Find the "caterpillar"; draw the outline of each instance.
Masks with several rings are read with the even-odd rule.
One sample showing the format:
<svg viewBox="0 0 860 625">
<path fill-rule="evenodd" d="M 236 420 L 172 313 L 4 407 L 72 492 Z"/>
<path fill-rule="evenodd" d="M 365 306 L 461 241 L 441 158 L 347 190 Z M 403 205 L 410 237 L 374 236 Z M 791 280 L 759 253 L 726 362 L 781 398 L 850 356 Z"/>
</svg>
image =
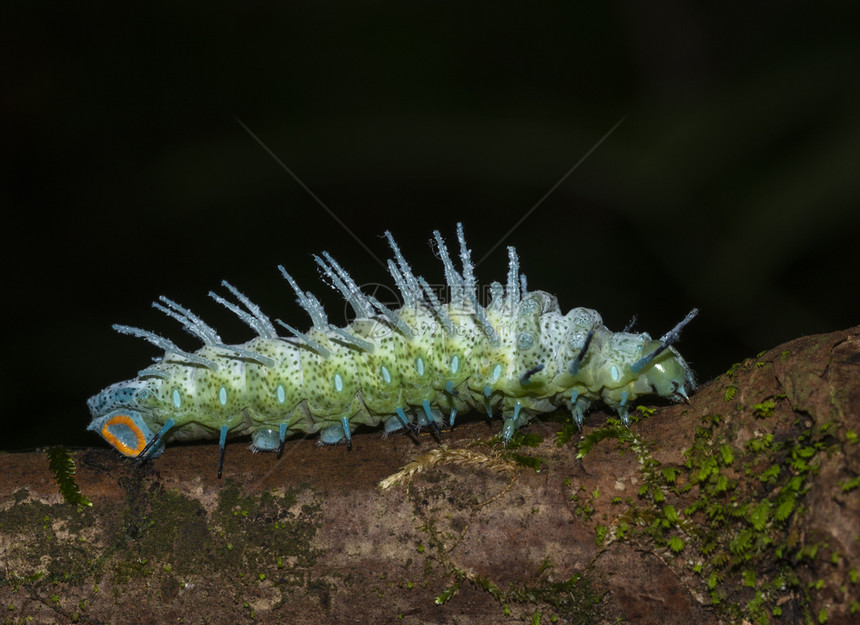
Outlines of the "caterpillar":
<svg viewBox="0 0 860 625">
<path fill-rule="evenodd" d="M 166 442 L 219 438 L 218 478 L 222 474 L 226 439 L 250 434 L 253 451 L 276 451 L 279 458 L 290 435 L 318 433 L 321 445 L 345 442 L 351 450 L 352 432 L 358 425 L 383 426 L 385 434 L 403 430 L 413 435 L 426 426 L 441 438 L 441 425 L 454 426 L 456 415 L 471 409 L 502 416 L 502 438 L 506 445 L 516 429 L 535 416 L 565 405 L 580 429 L 587 409 L 597 400 L 616 412 L 624 424 L 629 425 L 629 405 L 640 396 L 651 395 L 682 401 L 695 389 L 694 374 L 673 345 L 698 311 L 694 309 L 658 341 L 643 333 L 608 331 L 597 311 L 576 307 L 563 316 L 556 297 L 544 291 L 528 291 L 515 247 L 508 247 L 508 272 L 506 286 L 494 281 L 489 288 L 490 302 L 485 306 L 478 301 L 474 267 L 461 224 L 456 225 L 461 264 L 458 272 L 439 231 L 434 232 L 435 247 L 444 268 L 446 303 L 424 278 L 414 274 L 390 232 L 384 233 L 395 257 L 387 264 L 403 302 L 396 310 L 363 293 L 351 276 L 326 252 L 314 257 L 322 276 L 344 297 L 355 313 L 355 321 L 343 328 L 330 323 L 317 297 L 303 290 L 282 266 L 278 267 L 312 321 L 312 328 L 304 333 L 278 319 L 274 322 L 290 334 L 282 337 L 273 323 L 249 298 L 225 280 L 222 284 L 235 300 L 210 292 L 210 296 L 238 316 L 258 336 L 240 346 L 223 343 L 217 331 L 188 309 L 162 295 L 152 306 L 176 320 L 205 344 L 192 353 L 156 333 L 123 325 L 112 326 L 120 333 L 142 338 L 164 351 L 164 355 L 135 378 L 109 386 L 87 401 L 93 418 L 88 427 L 124 455 L 141 461 L 162 454 Z"/>
</svg>

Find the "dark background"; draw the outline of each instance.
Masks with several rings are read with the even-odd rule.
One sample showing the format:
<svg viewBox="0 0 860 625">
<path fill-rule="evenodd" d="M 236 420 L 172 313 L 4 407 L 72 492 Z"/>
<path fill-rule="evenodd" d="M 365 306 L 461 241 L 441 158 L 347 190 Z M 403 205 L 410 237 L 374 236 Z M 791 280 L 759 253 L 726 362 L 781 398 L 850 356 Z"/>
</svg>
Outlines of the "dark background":
<svg viewBox="0 0 860 625">
<path fill-rule="evenodd" d="M 475 260 L 481 258 L 625 115 L 620 127 L 478 266 L 483 284 L 506 277 L 506 244 L 516 244 L 530 287 L 556 293 L 564 310 L 582 305 L 599 310 L 612 330 L 638 314 L 638 329 L 659 336 L 697 305 L 702 313 L 685 331 L 679 347 L 704 381 L 726 370 L 732 363 L 800 335 L 842 329 L 860 322 L 856 301 L 860 207 L 857 9 L 846 3 L 746 3 L 618 2 L 548 4 L 285 3 L 276 9 L 254 2 L 228 13 L 202 2 L 90 10 L 12 1 L 3 8 L 2 177 L 5 336 L 3 344 L 2 450 L 101 443 L 84 429 L 90 419 L 84 400 L 112 382 L 131 377 L 158 353 L 147 342 L 113 333 L 111 323 L 125 323 L 161 332 L 190 350 L 198 345 L 149 304 L 161 293 L 178 300 L 212 323 L 229 342 L 245 342 L 252 333 L 206 295 L 227 278 L 271 314 L 305 330 L 310 324 L 275 267 L 283 263 L 302 285 L 325 300 L 332 321 L 343 321 L 343 303 L 317 276 L 310 254 L 328 250 L 362 283 L 392 281 L 357 240 L 383 261 L 390 254 L 381 234 L 390 228 L 417 272 L 438 283 L 443 273 L 427 242 L 437 228 L 453 243 L 456 222 L 463 221 Z M 245 123 L 344 224 L 345 229 L 242 128 Z"/>
</svg>

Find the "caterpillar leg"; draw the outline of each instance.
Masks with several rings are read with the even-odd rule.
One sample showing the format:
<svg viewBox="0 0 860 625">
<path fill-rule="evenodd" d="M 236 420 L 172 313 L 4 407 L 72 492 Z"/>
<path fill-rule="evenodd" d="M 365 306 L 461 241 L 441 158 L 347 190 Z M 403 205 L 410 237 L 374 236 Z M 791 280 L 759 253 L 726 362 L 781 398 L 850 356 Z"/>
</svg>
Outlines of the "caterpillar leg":
<svg viewBox="0 0 860 625">
<path fill-rule="evenodd" d="M 222 476 L 222 472 L 225 452 L 226 442 L 226 436 L 229 430 L 229 425 L 224 425 L 220 428 L 219 445 L 219 457 L 217 471 L 217 477 L 219 480 Z"/>
<path fill-rule="evenodd" d="M 401 424 L 403 428 L 405 428 L 416 442 L 420 442 L 418 439 L 418 434 L 420 431 L 420 426 L 412 423 L 407 417 L 402 407 L 399 406 L 395 408 L 396 413 L 396 417 Z"/>
<path fill-rule="evenodd" d="M 167 420 L 160 430 L 151 438 L 141 452 L 135 459 L 135 463 L 140 464 L 144 462 L 150 457 L 155 457 L 160 454 L 164 447 L 162 440 L 162 438 L 175 424 L 175 420 L 171 418 Z M 158 449 L 160 447 L 161 451 L 151 452 L 154 449 Z"/>
<path fill-rule="evenodd" d="M 286 434 L 289 423 L 284 422 L 279 425 L 278 431 L 271 428 L 266 428 L 258 430 L 252 433 L 252 451 L 276 451 L 278 460 L 281 456 L 286 442 Z"/>
<path fill-rule="evenodd" d="M 442 432 L 439 425 L 442 421 L 441 415 L 433 411 L 431 408 L 428 400 L 422 401 L 423 414 L 419 414 L 418 420 L 420 425 L 426 425 L 431 428 L 438 442 L 442 443 Z"/>
<path fill-rule="evenodd" d="M 385 421 L 384 424 L 385 435 L 401 430 L 406 430 L 416 443 L 420 443 L 418 435 L 422 426 L 430 427 L 437 439 L 441 442 L 442 434 L 440 426 L 442 419 L 441 415 L 432 409 L 428 400 L 425 400 L 422 404 L 423 412 L 417 412 L 417 423 L 413 423 L 411 419 L 407 416 L 403 408 L 399 406 L 395 409 L 396 414 Z"/>
<path fill-rule="evenodd" d="M 622 422 L 625 427 L 629 427 L 629 414 L 627 405 L 627 401 L 630 394 L 626 391 L 621 393 L 621 401 L 619 405 L 616 409 L 617 414 L 620 416 Z"/>
<path fill-rule="evenodd" d="M 525 420 L 521 422 L 520 417 L 521 405 L 518 401 L 515 405 L 513 415 L 504 418 L 504 421 L 502 433 L 503 444 L 506 446 L 510 440 L 514 432 L 518 426 L 523 424 Z"/>
<path fill-rule="evenodd" d="M 349 421 L 348 417 L 342 417 L 341 421 L 343 429 L 347 442 L 347 449 L 350 450 L 352 449 L 351 437 L 351 433 Z"/>
<path fill-rule="evenodd" d="M 483 394 L 485 398 L 484 404 L 487 415 L 488 420 L 492 420 L 493 417 L 491 400 L 492 398 L 492 391 L 490 386 L 486 385 L 483 390 Z"/>
<path fill-rule="evenodd" d="M 392 416 L 385 420 L 384 425 L 384 432 L 383 436 L 386 437 L 390 434 L 406 429 L 403 425 L 399 416 Z"/>
<path fill-rule="evenodd" d="M 579 396 L 579 391 L 575 389 L 571 392 L 570 407 L 573 419 L 580 431 L 582 430 L 585 412 L 589 409 L 591 404 L 590 400 Z"/>
<path fill-rule="evenodd" d="M 411 422 L 404 412 L 402 407 L 397 407 L 395 415 L 390 417 L 384 421 L 384 430 L 383 437 L 387 437 L 389 434 L 403 430 L 409 435 L 416 444 L 420 444 L 417 434 L 419 428 Z"/>
<path fill-rule="evenodd" d="M 348 451 L 352 449 L 351 438 L 351 433 L 349 421 L 348 417 L 342 417 L 340 424 L 330 426 L 321 430 L 319 442 L 322 445 L 334 445 L 338 444 L 345 439 Z"/>
<path fill-rule="evenodd" d="M 286 438 L 286 434 L 288 423 L 280 423 L 279 430 L 279 444 L 277 450 L 277 459 L 281 458 L 284 449 Z"/>
</svg>

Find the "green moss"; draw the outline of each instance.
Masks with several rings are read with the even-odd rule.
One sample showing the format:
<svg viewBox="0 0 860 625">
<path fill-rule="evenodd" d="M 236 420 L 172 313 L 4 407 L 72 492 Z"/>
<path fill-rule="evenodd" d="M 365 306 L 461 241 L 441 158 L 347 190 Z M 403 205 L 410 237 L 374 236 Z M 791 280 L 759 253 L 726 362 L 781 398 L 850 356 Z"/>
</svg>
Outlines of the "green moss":
<svg viewBox="0 0 860 625">
<path fill-rule="evenodd" d="M 672 467 L 665 467 L 661 467 L 661 473 L 665 481 L 669 484 L 675 484 L 679 471 Z"/>
<path fill-rule="evenodd" d="M 92 506 L 92 504 L 81 492 L 75 480 L 75 473 L 76 469 L 74 461 L 67 450 L 60 446 L 48 448 L 46 452 L 49 463 L 49 468 L 55 478 L 60 492 L 63 496 L 66 502 L 73 505 L 81 505 Z"/>
<path fill-rule="evenodd" d="M 748 440 L 742 448 L 735 445 L 733 427 L 719 413 L 704 416 L 685 455 L 684 467 L 662 466 L 651 457 L 647 441 L 638 440 L 634 432 L 620 429 L 612 423 L 587 435 L 580 445 L 580 456 L 587 454 L 599 442 L 613 438 L 621 449 L 633 450 L 639 462 L 642 480 L 638 490 L 640 502 L 618 516 L 601 536 L 667 549 L 673 553 L 685 552 L 686 566 L 702 577 L 712 602 L 732 621 L 769 622 L 781 598 L 806 596 L 794 569 L 796 559 L 816 558 L 818 549 L 815 544 L 799 545 L 789 532 L 792 516 L 802 509 L 799 505 L 818 466 L 818 454 L 833 447 L 835 426 L 830 424 L 805 430 L 797 423 L 778 421 L 777 403 L 786 396 L 776 395 L 751 406 L 748 411 L 761 420 L 766 431 L 767 419 L 777 420 L 779 439 L 769 430 Z M 847 491 L 860 486 L 852 477 L 841 484 Z M 577 505 L 584 509 L 589 503 L 581 500 Z M 683 510 L 676 504 L 684 500 Z"/>
<path fill-rule="evenodd" d="M 745 363 L 741 362 L 737 362 L 732 365 L 727 371 L 725 375 L 730 379 L 733 379 L 737 372 L 743 368 Z"/>
<path fill-rule="evenodd" d="M 752 406 L 753 414 L 760 418 L 765 418 L 773 416 L 775 409 L 775 402 L 771 399 L 767 400 Z"/>
<path fill-rule="evenodd" d="M 0 512 L 0 530 L 10 538 L 10 546 L 5 556 L 20 563 L 16 568 L 17 575 L 6 583 L 31 588 L 78 581 L 88 574 L 97 555 L 96 547 L 88 545 L 76 539 L 82 532 L 95 524 L 91 507 L 72 507 L 65 503 L 52 505 L 28 499 L 27 491 L 22 489 L 13 494 L 12 499 L 18 503 Z"/>
<path fill-rule="evenodd" d="M 442 605 L 451 600 L 467 582 L 490 595 L 501 605 L 501 611 L 504 616 L 511 617 L 513 613 L 512 604 L 526 604 L 534 607 L 518 612 L 519 618 L 530 618 L 535 612 L 534 606 L 538 606 L 542 614 L 552 622 L 558 622 L 561 617 L 565 622 L 586 624 L 594 622 L 599 611 L 600 596 L 591 591 L 589 582 L 580 574 L 559 582 L 553 582 L 546 579 L 551 573 L 553 566 L 549 558 L 544 558 L 534 573 L 532 582 L 521 585 L 509 585 L 504 589 L 491 579 L 463 569 L 449 559 L 451 551 L 445 540 L 448 535 L 439 529 L 434 518 L 426 518 L 424 524 L 418 528 L 427 534 L 429 541 L 429 548 L 419 550 L 425 557 L 424 568 L 426 576 L 437 575 L 441 572 L 450 576 L 452 582 L 434 598 L 435 604 Z M 578 501 L 581 496 L 584 501 L 592 501 L 592 497 L 583 492 L 572 494 L 572 500 Z M 606 536 L 609 526 L 597 526 L 598 541 Z M 593 508 L 588 515 L 593 514 Z"/>
<path fill-rule="evenodd" d="M 724 465 L 729 466 L 734 462 L 734 456 L 731 447 L 726 444 L 722 444 L 719 449 L 722 459 Z"/>
<path fill-rule="evenodd" d="M 449 601 L 459 590 L 462 584 L 464 578 L 463 575 L 457 575 L 453 584 L 452 584 L 435 597 L 434 602 L 437 605 L 443 605 Z"/>
<path fill-rule="evenodd" d="M 505 453 L 504 456 L 508 459 L 520 466 L 531 469 L 537 472 L 539 472 L 543 464 L 543 458 L 513 453 Z"/>
<path fill-rule="evenodd" d="M 583 458 L 600 442 L 607 439 L 615 439 L 621 442 L 629 441 L 633 435 L 631 431 L 628 427 L 622 425 L 619 420 L 612 418 L 608 418 L 604 427 L 592 431 L 582 438 L 578 446 L 577 458 Z"/>
<path fill-rule="evenodd" d="M 763 482 L 767 482 L 774 483 L 779 476 L 781 470 L 779 465 L 774 464 L 764 471 L 759 474 L 759 480 Z"/>
<path fill-rule="evenodd" d="M 570 418 L 566 423 L 565 422 L 556 434 L 555 444 L 559 449 L 569 443 L 580 430 L 580 429 Z"/>
<path fill-rule="evenodd" d="M 668 544 L 669 548 L 674 552 L 677 553 L 683 550 L 685 543 L 679 536 L 674 536 L 669 539 Z"/>
<path fill-rule="evenodd" d="M 510 450 L 514 450 L 520 447 L 529 447 L 534 448 L 539 446 L 544 441 L 543 437 L 537 434 L 515 431 L 505 447 Z"/>
<path fill-rule="evenodd" d="M 316 534 L 321 519 L 319 505 L 305 505 L 298 511 L 291 510 L 297 503 L 296 493 L 288 491 L 282 496 L 267 492 L 255 495 L 243 495 L 237 485 L 231 484 L 220 493 L 217 509 L 212 522 L 217 529 L 218 540 L 233 543 L 233 552 L 220 552 L 224 558 L 229 559 L 234 566 L 241 562 L 250 574 L 273 565 L 277 568 L 277 561 L 289 558 L 295 567 L 304 568 L 313 565 L 320 553 L 310 547 Z"/>
<path fill-rule="evenodd" d="M 592 623 L 599 619 L 601 596 L 592 589 L 589 578 L 581 574 L 577 574 L 558 582 L 546 582 L 512 588 L 500 594 L 500 599 L 508 603 L 537 603 L 545 606 L 544 613 L 552 623 L 561 620 L 570 623 L 583 624 Z"/>
<path fill-rule="evenodd" d="M 665 518 L 669 523 L 674 524 L 679 521 L 679 516 L 673 505 L 668 505 L 663 507 L 663 514 Z"/>
<path fill-rule="evenodd" d="M 255 578 L 266 584 L 306 586 L 315 580 L 308 574 L 319 556 L 311 546 L 321 519 L 318 505 L 306 505 L 296 510 L 297 499 L 293 491 L 282 495 L 268 493 L 243 495 L 238 486 L 227 483 L 212 514 L 197 501 L 174 490 L 166 491 L 151 484 L 143 470 L 119 477 L 127 494 L 127 499 L 97 524 L 91 508 L 51 505 L 29 500 L 25 493 L 16 493 L 17 505 L 0 512 L 0 528 L 6 536 L 20 535 L 12 554 L 18 563 L 12 584 L 26 587 L 31 596 L 40 597 L 44 605 L 53 606 L 65 621 L 86 612 L 88 604 L 79 597 L 65 597 L 66 583 L 84 583 L 98 593 L 98 583 L 107 578 L 109 588 L 117 595 L 148 590 L 157 601 L 174 602 L 187 578 L 202 575 L 212 569 L 234 572 L 238 580 Z M 83 541 L 82 535 L 98 524 L 104 535 Z M 227 592 L 241 592 L 239 583 Z"/>
<path fill-rule="evenodd" d="M 849 492 L 857 488 L 860 484 L 860 475 L 858 475 L 853 478 L 847 480 L 840 484 L 841 490 L 844 492 Z"/>
</svg>

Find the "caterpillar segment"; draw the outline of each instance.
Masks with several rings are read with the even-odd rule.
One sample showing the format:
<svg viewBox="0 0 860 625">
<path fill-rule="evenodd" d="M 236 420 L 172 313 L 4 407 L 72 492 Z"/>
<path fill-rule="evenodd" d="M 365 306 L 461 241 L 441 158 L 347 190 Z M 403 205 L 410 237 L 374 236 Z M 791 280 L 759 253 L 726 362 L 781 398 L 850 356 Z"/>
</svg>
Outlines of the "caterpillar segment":
<svg viewBox="0 0 860 625">
<path fill-rule="evenodd" d="M 441 439 L 442 426 L 454 426 L 457 415 L 474 410 L 502 418 L 502 439 L 506 444 L 516 430 L 537 415 L 566 406 L 579 428 L 593 402 L 602 402 L 628 424 L 630 405 L 644 395 L 684 401 L 696 386 L 693 373 L 674 346 L 683 328 L 697 315 L 695 309 L 657 341 L 646 333 L 610 332 L 594 309 L 575 308 L 563 315 L 553 294 L 528 290 L 515 248 L 509 247 L 507 284 L 491 283 L 486 307 L 478 301 L 474 267 L 462 228 L 458 223 L 459 271 L 438 230 L 433 239 L 444 270 L 447 304 L 423 277 L 415 275 L 391 234 L 385 233 L 394 256 L 387 265 L 404 305 L 395 311 L 364 292 L 328 252 L 314 258 L 324 279 L 346 299 L 357 318 L 344 329 L 330 323 L 319 300 L 278 267 L 313 323 L 307 333 L 265 315 L 250 299 L 226 281 L 221 283 L 232 299 L 208 293 L 254 331 L 255 338 L 241 345 L 225 345 L 216 331 L 188 309 L 163 296 L 152 306 L 176 320 L 204 344 L 193 353 L 152 332 L 115 324 L 116 331 L 146 340 L 165 352 L 159 361 L 140 371 L 134 379 L 114 384 L 87 400 L 93 418 L 89 427 L 124 455 L 142 461 L 160 455 L 169 441 L 219 439 L 218 478 L 222 473 L 227 439 L 250 435 L 253 451 L 273 451 L 280 457 L 289 436 L 318 434 L 320 444 L 352 443 L 352 433 L 358 425 L 383 426 L 385 435 L 404 430 L 413 437 L 425 426 Z M 290 334 L 279 336 L 276 324 Z"/>
</svg>

